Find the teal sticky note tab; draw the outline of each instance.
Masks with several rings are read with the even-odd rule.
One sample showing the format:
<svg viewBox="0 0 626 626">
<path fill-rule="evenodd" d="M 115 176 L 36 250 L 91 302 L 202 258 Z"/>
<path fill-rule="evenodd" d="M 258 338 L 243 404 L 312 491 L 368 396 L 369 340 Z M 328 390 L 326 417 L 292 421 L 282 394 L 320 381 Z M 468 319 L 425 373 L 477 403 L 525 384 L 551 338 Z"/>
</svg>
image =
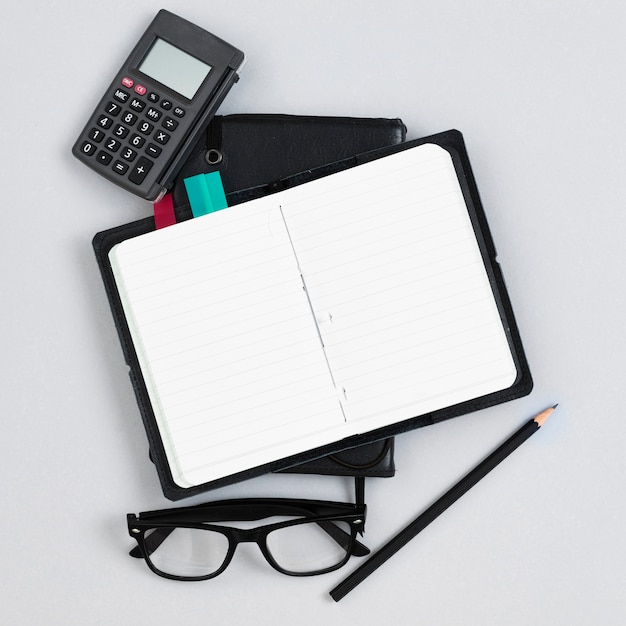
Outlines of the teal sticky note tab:
<svg viewBox="0 0 626 626">
<path fill-rule="evenodd" d="M 184 182 L 192 212 L 193 216 L 197 217 L 211 212 L 212 205 L 210 199 L 204 180 L 204 174 L 194 176 L 184 179 Z"/>
<path fill-rule="evenodd" d="M 222 181 L 219 171 L 215 171 L 204 175 L 211 199 L 214 211 L 222 210 L 228 206 Z"/>
<path fill-rule="evenodd" d="M 196 217 L 227 208 L 227 202 L 220 174 L 218 171 L 205 174 L 201 174 L 184 179 L 185 186 L 189 200 L 193 216 Z"/>
</svg>

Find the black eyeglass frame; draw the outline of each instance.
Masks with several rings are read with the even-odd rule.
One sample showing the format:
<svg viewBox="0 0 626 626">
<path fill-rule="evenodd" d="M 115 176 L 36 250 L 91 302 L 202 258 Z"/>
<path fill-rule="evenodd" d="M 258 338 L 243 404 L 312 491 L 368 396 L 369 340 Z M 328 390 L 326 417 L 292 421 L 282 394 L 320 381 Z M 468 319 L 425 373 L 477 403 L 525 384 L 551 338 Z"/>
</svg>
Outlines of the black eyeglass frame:
<svg viewBox="0 0 626 626">
<path fill-rule="evenodd" d="M 136 558 L 143 558 L 154 573 L 168 579 L 184 581 L 198 581 L 211 579 L 222 573 L 229 565 L 239 543 L 250 542 L 257 543 L 265 559 L 276 570 L 289 576 L 307 576 L 324 574 L 335 570 L 345 565 L 352 555 L 363 556 L 369 553 L 369 549 L 356 540 L 356 534 L 363 534 L 366 515 L 362 486 L 357 479 L 357 504 L 317 500 L 273 498 L 257 498 L 220 501 L 188 507 L 160 510 L 127 515 L 128 534 L 137 541 L 137 546 L 129 554 Z M 222 565 L 214 572 L 199 576 L 182 576 L 161 571 L 152 561 L 151 555 L 175 528 L 205 529 L 222 534 L 228 541 L 228 549 Z M 344 558 L 335 565 L 309 572 L 296 572 L 285 569 L 274 559 L 267 545 L 267 535 L 276 530 L 305 523 L 316 523 L 346 550 Z M 212 524 L 209 522 L 255 521 L 274 516 L 296 516 L 300 518 L 246 529 Z M 349 525 L 350 533 L 345 532 L 332 522 L 345 522 Z M 147 536 L 149 530 L 155 531 Z"/>
</svg>

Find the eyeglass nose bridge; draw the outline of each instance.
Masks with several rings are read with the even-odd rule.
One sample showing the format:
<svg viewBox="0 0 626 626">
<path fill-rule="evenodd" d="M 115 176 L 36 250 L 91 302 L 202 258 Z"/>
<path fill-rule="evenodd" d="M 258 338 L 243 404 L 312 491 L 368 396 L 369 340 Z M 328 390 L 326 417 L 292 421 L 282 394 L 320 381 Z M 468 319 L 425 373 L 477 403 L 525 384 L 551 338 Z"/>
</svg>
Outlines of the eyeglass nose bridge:
<svg viewBox="0 0 626 626">
<path fill-rule="evenodd" d="M 283 570 L 275 561 L 267 547 L 267 541 L 268 529 L 261 527 L 248 529 L 232 528 L 231 526 L 229 540 L 230 544 L 227 562 L 223 565 L 222 570 L 229 564 L 233 557 L 239 544 L 246 543 L 256 544 L 261 552 L 266 562 L 273 568 L 283 573 Z"/>
<path fill-rule="evenodd" d="M 262 527 L 260 528 L 245 529 L 237 528 L 230 528 L 230 532 L 231 540 L 235 546 L 241 543 L 256 543 L 263 546 L 264 540 L 264 535 L 268 534 Z"/>
</svg>

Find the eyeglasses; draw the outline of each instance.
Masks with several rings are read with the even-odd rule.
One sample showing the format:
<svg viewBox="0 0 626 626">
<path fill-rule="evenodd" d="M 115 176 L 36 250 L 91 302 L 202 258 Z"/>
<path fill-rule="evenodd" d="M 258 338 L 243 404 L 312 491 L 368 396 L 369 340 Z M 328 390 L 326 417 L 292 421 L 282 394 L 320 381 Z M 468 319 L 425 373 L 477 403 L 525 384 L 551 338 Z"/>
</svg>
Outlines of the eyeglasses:
<svg viewBox="0 0 626 626">
<path fill-rule="evenodd" d="M 356 540 L 357 533 L 363 534 L 366 511 L 363 495 L 363 482 L 357 478 L 357 504 L 313 500 L 263 498 L 219 501 L 196 506 L 127 515 L 128 531 L 138 544 L 129 554 L 136 558 L 143 558 L 153 572 L 165 578 L 187 581 L 206 580 L 221 574 L 229 564 L 239 543 L 250 542 L 257 543 L 266 560 L 276 571 L 293 576 L 306 576 L 322 574 L 338 569 L 346 563 L 352 555 L 364 556 L 370 553 L 368 548 Z M 226 522 L 249 522 L 278 517 L 282 520 L 252 528 L 240 528 L 222 525 Z"/>
</svg>

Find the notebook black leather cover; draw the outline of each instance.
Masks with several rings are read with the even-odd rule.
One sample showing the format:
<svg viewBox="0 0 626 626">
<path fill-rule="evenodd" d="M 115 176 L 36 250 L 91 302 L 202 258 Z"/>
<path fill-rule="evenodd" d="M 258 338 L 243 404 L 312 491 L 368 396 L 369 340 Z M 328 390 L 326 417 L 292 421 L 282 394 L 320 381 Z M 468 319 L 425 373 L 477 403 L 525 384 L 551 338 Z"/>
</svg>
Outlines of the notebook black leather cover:
<svg viewBox="0 0 626 626">
<path fill-rule="evenodd" d="M 115 282 L 108 255 L 110 251 L 117 243 L 152 230 L 155 226 L 146 220 L 100 233 L 94 239 L 94 246 L 126 357 L 131 369 L 131 376 L 150 442 L 164 493 L 169 499 L 177 499 L 236 482 L 271 471 L 288 469 L 326 455 L 338 453 L 368 443 L 380 441 L 402 432 L 432 424 L 527 395 L 532 389 L 532 379 L 502 274 L 496 258 L 496 252 L 474 179 L 462 135 L 457 131 L 452 130 L 428 137 L 367 152 L 282 179 L 278 187 L 284 189 L 320 178 L 425 144 L 434 143 L 448 151 L 452 159 L 488 277 L 515 365 L 516 377 L 509 387 L 391 424 L 363 434 L 354 435 L 336 442 L 286 458 L 277 460 L 202 484 L 183 489 L 174 482 L 143 379 Z M 247 194 L 248 190 L 230 193 L 229 203 Z M 272 185 L 262 187 L 261 193 L 272 193 Z"/>
<path fill-rule="evenodd" d="M 400 119 L 241 114 L 228 116 L 216 116 L 176 179 L 172 191 L 177 222 L 192 218 L 183 179 L 198 174 L 219 170 L 229 206 L 278 191 L 284 187 L 305 182 L 314 172 L 316 177 L 327 168 L 334 168 L 333 163 L 372 150 L 401 143 L 406 137 L 406 128 Z M 360 445 L 336 454 L 319 457 L 314 456 L 302 463 L 276 471 L 310 474 L 391 477 L 395 474 L 393 436 L 384 440 Z M 131 350 L 122 319 L 121 304 L 110 271 L 108 252 L 111 244 L 154 230 L 154 218 L 150 217 L 100 233 L 94 239 L 94 247 L 127 361 Z M 187 489 L 166 487 L 167 480 L 160 476 L 166 497 L 175 500 L 205 491 L 206 486 Z M 151 450 L 158 452 L 160 444 L 158 433 L 152 432 L 147 420 L 146 427 Z M 137 392 L 138 381 L 133 380 L 133 386 Z M 137 396 L 141 408 L 142 401 L 139 392 Z"/>
</svg>

